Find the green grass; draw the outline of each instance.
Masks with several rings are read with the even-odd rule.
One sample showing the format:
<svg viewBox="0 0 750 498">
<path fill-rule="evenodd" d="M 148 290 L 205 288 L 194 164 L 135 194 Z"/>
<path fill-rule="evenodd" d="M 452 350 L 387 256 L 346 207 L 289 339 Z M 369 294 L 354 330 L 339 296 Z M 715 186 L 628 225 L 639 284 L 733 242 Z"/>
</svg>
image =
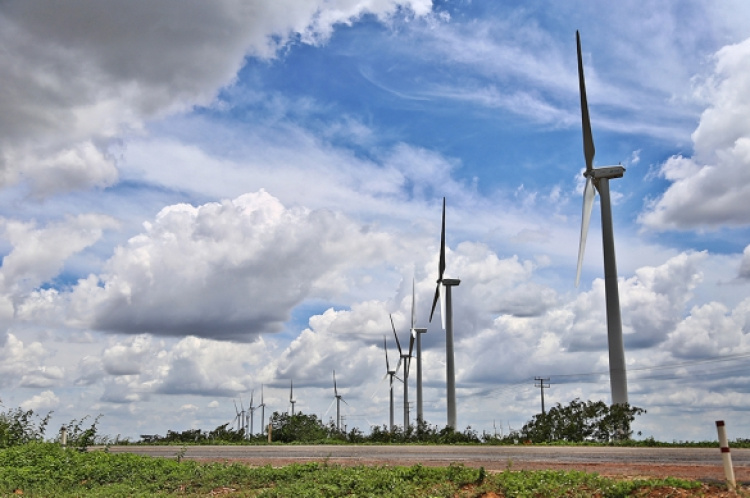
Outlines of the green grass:
<svg viewBox="0 0 750 498">
<path fill-rule="evenodd" d="M 692 488 L 698 487 L 699 483 L 677 480 L 617 481 L 581 472 L 537 471 L 502 472 L 494 474 L 460 465 L 445 467 L 338 466 L 321 463 L 298 464 L 277 468 L 266 466 L 253 468 L 238 464 L 202 464 L 182 459 L 154 458 L 128 454 L 112 454 L 105 451 L 83 452 L 63 449 L 52 443 L 32 443 L 0 450 L 0 496 L 12 496 L 19 491 L 25 496 L 62 497 L 82 496 L 121 497 L 156 496 L 205 496 L 216 488 L 231 488 L 236 490 L 223 496 L 282 497 L 300 496 L 309 497 L 428 497 L 481 496 L 483 492 L 494 491 L 508 497 L 532 497 L 581 496 L 624 497 L 636 490 L 665 485 Z"/>
</svg>

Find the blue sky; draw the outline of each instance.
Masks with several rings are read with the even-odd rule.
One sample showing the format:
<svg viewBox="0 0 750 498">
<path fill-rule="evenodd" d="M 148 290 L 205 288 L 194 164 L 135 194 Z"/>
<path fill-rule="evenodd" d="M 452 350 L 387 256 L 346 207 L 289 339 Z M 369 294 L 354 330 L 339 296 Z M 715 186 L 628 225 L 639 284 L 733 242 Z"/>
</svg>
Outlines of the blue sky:
<svg viewBox="0 0 750 498">
<path fill-rule="evenodd" d="M 288 382 L 294 378 L 297 409 L 329 418 L 332 369 L 347 400 L 347 424 L 365 429 L 388 422 L 382 336 L 395 356 L 389 313 L 405 340 L 410 315 L 412 279 L 416 285 L 418 325 L 430 328 L 425 339 L 425 419 L 445 424 L 445 340 L 438 321 L 427 324 L 437 271 L 441 202 L 447 197 L 447 276 L 462 279 L 455 291 L 458 426 L 486 430 L 518 428 L 540 410 L 536 376 L 551 377 L 547 406 L 576 398 L 609 401 L 600 218 L 595 205 L 580 288 L 574 286 L 580 224 L 583 161 L 575 45 L 575 30 L 581 32 L 597 166 L 623 164 L 627 174 L 611 183 L 630 402 L 649 411 L 634 427 L 646 438 L 691 440 L 715 438 L 713 420 L 726 419 L 730 437 L 747 437 L 747 357 L 750 353 L 749 249 L 750 137 L 750 10 L 744 3 L 680 2 L 545 2 L 519 7 L 511 2 L 349 1 L 221 2 L 176 10 L 170 3 L 137 4 L 35 1 L 6 1 L 0 9 L 0 44 L 8 55 L 0 72 L 0 249 L 3 257 L 0 269 L 0 401 L 54 414 L 53 424 L 100 413 L 102 432 L 127 436 L 193 428 L 212 429 L 234 417 L 233 400 L 247 399 L 263 385 L 268 410 L 288 410 Z"/>
</svg>

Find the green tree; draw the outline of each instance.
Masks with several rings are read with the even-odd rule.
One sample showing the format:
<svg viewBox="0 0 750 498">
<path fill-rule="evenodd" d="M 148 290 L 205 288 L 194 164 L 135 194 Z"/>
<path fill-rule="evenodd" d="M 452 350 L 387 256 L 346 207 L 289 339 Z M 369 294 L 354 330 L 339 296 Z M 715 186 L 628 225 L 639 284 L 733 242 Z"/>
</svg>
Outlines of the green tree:
<svg viewBox="0 0 750 498">
<path fill-rule="evenodd" d="M 577 398 L 565 406 L 558 403 L 545 414 L 536 414 L 520 431 L 522 438 L 536 443 L 561 440 L 575 442 L 591 441 L 606 442 L 631 439 L 632 433 L 630 426 L 636 416 L 647 412 L 639 407 L 632 407 L 628 404 L 608 406 L 602 401 L 582 401 Z"/>
<path fill-rule="evenodd" d="M 286 443 L 291 442 L 312 442 L 324 440 L 329 436 L 329 432 L 325 425 L 318 419 L 316 415 L 307 415 L 301 412 L 290 415 L 284 411 L 284 413 L 274 412 L 271 418 L 272 432 L 272 440 Z"/>
</svg>

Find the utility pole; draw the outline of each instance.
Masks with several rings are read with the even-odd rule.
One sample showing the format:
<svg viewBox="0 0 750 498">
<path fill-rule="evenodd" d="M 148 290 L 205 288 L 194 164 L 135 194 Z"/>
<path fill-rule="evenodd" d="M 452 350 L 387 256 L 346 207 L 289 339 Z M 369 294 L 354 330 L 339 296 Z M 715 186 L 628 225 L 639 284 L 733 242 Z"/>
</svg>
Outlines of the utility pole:
<svg viewBox="0 0 750 498">
<path fill-rule="evenodd" d="M 541 396 L 541 400 L 542 416 L 546 416 L 545 406 L 544 399 L 544 389 L 550 387 L 549 380 L 551 379 L 547 378 L 535 377 L 535 381 L 540 382 L 534 386 L 540 388 Z M 545 385 L 545 381 L 548 383 Z"/>
</svg>

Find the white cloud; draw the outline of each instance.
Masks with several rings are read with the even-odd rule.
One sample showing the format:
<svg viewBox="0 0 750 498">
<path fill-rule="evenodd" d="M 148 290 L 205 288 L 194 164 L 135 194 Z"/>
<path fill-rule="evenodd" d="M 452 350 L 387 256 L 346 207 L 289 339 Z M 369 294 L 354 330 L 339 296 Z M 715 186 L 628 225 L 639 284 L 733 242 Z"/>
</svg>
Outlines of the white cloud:
<svg viewBox="0 0 750 498">
<path fill-rule="evenodd" d="M 25 410 L 32 410 L 35 412 L 49 411 L 58 407 L 60 403 L 59 398 L 50 390 L 46 390 L 37 395 L 35 395 L 28 399 L 20 403 L 21 408 Z"/>
<path fill-rule="evenodd" d="M 199 206 L 177 205 L 164 208 L 142 234 L 130 239 L 127 245 L 119 247 L 106 266 L 106 273 L 80 281 L 69 297 L 77 314 L 72 320 L 96 329 L 118 332 L 181 336 L 194 335 L 203 337 L 251 341 L 262 333 L 279 331 L 294 307 L 306 299 L 345 292 L 349 286 L 347 272 L 354 267 L 375 265 L 387 259 L 394 242 L 389 234 L 366 230 L 339 214 L 321 210 L 286 209 L 277 199 L 262 191 L 218 203 Z"/>
<path fill-rule="evenodd" d="M 53 222 L 41 228 L 34 222 L 23 222 L 12 220 L 1 220 L 5 235 L 13 247 L 12 251 L 3 258 L 0 273 L 3 291 L 7 293 L 27 292 L 55 277 L 60 271 L 69 257 L 98 241 L 105 229 L 115 228 L 116 223 L 110 216 L 89 214 L 68 217 L 62 221 Z"/>
<path fill-rule="evenodd" d="M 651 201 L 638 219 L 647 227 L 659 230 L 670 229 L 715 228 L 722 225 L 747 225 L 750 221 L 750 216 L 744 206 L 750 193 L 750 73 L 747 69 L 750 64 L 750 39 L 741 43 L 724 47 L 717 52 L 715 73 L 703 89 L 711 104 L 702 114 L 699 126 L 692 135 L 694 150 L 693 157 L 673 156 L 662 165 L 659 174 L 671 184 L 663 194 Z"/>
<path fill-rule="evenodd" d="M 6 117 L 0 127 L 0 163 L 3 173 L 0 184 L 7 185 L 25 177 L 35 195 L 48 195 L 54 192 L 109 185 L 117 179 L 111 159 L 105 159 L 107 144 L 124 132 L 142 129 L 144 120 L 210 102 L 220 88 L 233 82 L 247 55 L 269 58 L 296 36 L 304 43 L 321 43 L 327 40 L 335 24 L 350 23 L 368 12 L 384 20 L 393 15 L 427 15 L 431 9 L 430 0 L 388 0 L 320 2 L 299 1 L 246 3 L 235 0 L 180 6 L 158 3 L 145 3 L 125 6 L 113 0 L 92 4 L 78 0 L 62 4 L 47 0 L 27 2 L 5 2 L 0 10 L 0 44 L 6 48 L 0 83 L 7 98 L 0 99 L 0 114 Z"/>
</svg>

